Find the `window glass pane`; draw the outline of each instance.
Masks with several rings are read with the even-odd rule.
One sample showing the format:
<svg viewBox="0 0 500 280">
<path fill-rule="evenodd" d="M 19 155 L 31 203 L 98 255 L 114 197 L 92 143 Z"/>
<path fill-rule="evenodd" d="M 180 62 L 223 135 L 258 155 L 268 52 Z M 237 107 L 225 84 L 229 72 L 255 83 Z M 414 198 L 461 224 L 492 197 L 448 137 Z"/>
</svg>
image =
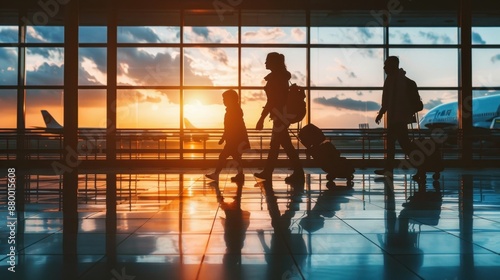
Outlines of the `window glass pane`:
<svg viewBox="0 0 500 280">
<path fill-rule="evenodd" d="M 480 45 L 484 44 L 488 45 L 493 44 L 500 44 L 500 36 L 497 35 L 500 34 L 500 27 L 473 27 L 472 30 L 472 44 L 476 45 Z"/>
<path fill-rule="evenodd" d="M 496 87 L 500 86 L 500 49 L 472 49 L 472 72 L 473 86 L 482 87 Z"/>
<path fill-rule="evenodd" d="M 454 49 L 434 49 L 431 51 L 427 49 L 390 49 L 389 51 L 391 56 L 398 56 L 400 61 L 400 68 L 402 68 L 406 71 L 406 75 L 417 83 L 418 86 L 433 86 L 456 87 L 458 84 L 458 50 Z"/>
<path fill-rule="evenodd" d="M 186 26 L 184 29 L 184 43 L 218 43 L 222 44 L 229 43 L 238 43 L 238 27 L 225 27 L 203 26 Z"/>
<path fill-rule="evenodd" d="M 457 28 L 451 27 L 390 27 L 389 30 L 389 44 L 429 44 L 433 45 L 444 44 L 458 44 L 458 37 Z"/>
<path fill-rule="evenodd" d="M 105 26 L 80 26 L 79 29 L 79 43 L 106 43 L 107 41 L 107 27 Z"/>
<path fill-rule="evenodd" d="M 106 90 L 102 90 L 79 90 L 78 99 L 78 124 L 80 128 L 106 128 L 107 123 L 106 122 Z"/>
<path fill-rule="evenodd" d="M 172 26 L 119 26 L 117 32 L 118 30 L 118 37 L 117 39 L 118 43 L 180 43 L 180 36 L 179 38 L 180 31 L 180 27 Z"/>
<path fill-rule="evenodd" d="M 321 128 L 359 128 L 359 124 L 364 123 L 368 123 L 370 128 L 378 127 L 374 121 L 377 113 L 380 108 L 380 104 L 382 95 L 382 91 L 360 91 L 356 90 L 330 91 L 320 91 L 316 90 L 311 92 L 311 122 Z"/>
<path fill-rule="evenodd" d="M 279 43 L 294 44 L 302 44 L 306 43 L 307 32 L 305 27 L 247 27 L 243 26 L 242 29 L 242 43 L 248 43 L 271 44 Z"/>
<path fill-rule="evenodd" d="M 41 48 L 37 47 L 35 48 L 27 48 L 26 63 L 26 81 L 27 85 L 63 85 L 64 69 L 64 48 Z"/>
<path fill-rule="evenodd" d="M 316 44 L 383 44 L 383 29 L 379 27 L 311 27 L 311 43 Z"/>
<path fill-rule="evenodd" d="M 64 43 L 64 26 L 28 26 L 26 34 L 26 43 Z"/>
<path fill-rule="evenodd" d="M 117 95 L 117 128 L 179 128 L 180 119 L 179 92 L 172 90 L 144 90 L 118 90 Z"/>
<path fill-rule="evenodd" d="M 311 51 L 311 86 L 383 86 L 383 49 L 348 48 L 328 49 L 323 48 L 319 49 L 312 48 Z"/>
<path fill-rule="evenodd" d="M 17 43 L 18 41 L 18 27 L 16 26 L 0 26 L 0 43 Z"/>
<path fill-rule="evenodd" d="M 242 90 L 241 104 L 244 114 L 244 118 L 247 128 L 254 128 L 261 115 L 262 109 L 265 105 L 267 100 L 266 94 L 265 94 L 264 90 Z M 264 123 L 264 128 L 272 128 L 272 122 L 266 120 Z"/>
<path fill-rule="evenodd" d="M 79 48 L 79 85 L 105 85 L 107 82 L 107 52 L 106 48 Z"/>
<path fill-rule="evenodd" d="M 117 80 L 120 85 L 144 86 L 157 85 L 180 85 L 180 73 L 179 48 L 118 48 L 118 59 Z"/>
<path fill-rule="evenodd" d="M 0 113 L 1 111 L 3 116 L 2 119 L 2 123 L 0 124 L 0 128 L 17 128 L 17 91 L 12 89 L 8 89 L 6 90 L 0 90 Z"/>
<path fill-rule="evenodd" d="M 225 90 L 188 90 L 184 92 L 184 111 L 185 125 L 187 125 L 186 120 L 192 124 L 193 128 L 223 128 L 225 109 L 222 100 L 222 94 Z M 187 129 L 192 127 L 186 126 Z"/>
<path fill-rule="evenodd" d="M 192 86 L 197 85 L 202 85 L 207 86 L 211 85 L 218 86 L 236 86 L 238 83 L 238 63 L 237 48 L 184 48 L 184 84 Z"/>
<path fill-rule="evenodd" d="M 58 123 L 64 126 L 63 109 L 63 91 L 56 89 L 42 89 L 38 90 L 26 90 L 26 128 L 41 127 L 47 127 L 41 114 L 41 110 L 47 110 Z"/>
<path fill-rule="evenodd" d="M 18 69 L 18 52 L 17 48 L 4 48 L 0 47 L 0 85 L 17 85 Z"/>
<path fill-rule="evenodd" d="M 242 81 L 242 85 L 247 86 L 264 86 L 265 82 L 264 77 L 268 75 L 270 71 L 266 69 L 265 63 L 268 52 L 277 52 L 283 54 L 285 57 L 285 62 L 287 69 L 292 75 L 291 82 L 304 86 L 306 85 L 306 48 L 242 48 L 242 65 L 241 69 Z"/>
</svg>

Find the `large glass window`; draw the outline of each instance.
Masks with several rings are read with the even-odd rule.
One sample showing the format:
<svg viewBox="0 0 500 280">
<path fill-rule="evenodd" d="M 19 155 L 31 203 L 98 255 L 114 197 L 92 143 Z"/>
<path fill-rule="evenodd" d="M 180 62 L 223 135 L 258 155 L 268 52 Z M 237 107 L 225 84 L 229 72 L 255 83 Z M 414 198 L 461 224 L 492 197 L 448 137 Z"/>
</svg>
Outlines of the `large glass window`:
<svg viewBox="0 0 500 280">
<path fill-rule="evenodd" d="M 15 48 L 5 47 L 0 47 L 0 85 L 17 85 L 18 71 L 18 50 Z"/>
<path fill-rule="evenodd" d="M 174 85 L 178 86 L 180 82 L 180 69 L 179 48 L 173 48 L 133 47 L 125 47 L 123 48 L 118 48 L 118 60 L 117 79 L 119 85 L 144 86 Z"/>
<path fill-rule="evenodd" d="M 26 64 L 26 85 L 63 85 L 64 75 L 64 48 L 48 47 L 27 47 Z"/>
<path fill-rule="evenodd" d="M 17 124 L 17 91 L 12 89 L 0 89 L 0 110 L 3 116 L 2 119 L 2 123 L 0 124 L 0 128 L 16 128 Z"/>
<path fill-rule="evenodd" d="M 184 85 L 193 86 L 237 86 L 238 82 L 238 50 L 235 48 L 218 48 L 214 47 L 208 48 L 203 48 L 184 48 Z"/>
</svg>

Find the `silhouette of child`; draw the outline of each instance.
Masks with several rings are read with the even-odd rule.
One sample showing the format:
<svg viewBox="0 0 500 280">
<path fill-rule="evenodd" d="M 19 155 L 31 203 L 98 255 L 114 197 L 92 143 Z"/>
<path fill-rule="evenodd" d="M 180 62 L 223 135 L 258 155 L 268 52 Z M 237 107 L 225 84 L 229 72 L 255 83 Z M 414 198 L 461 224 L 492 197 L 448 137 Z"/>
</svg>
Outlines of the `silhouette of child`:
<svg viewBox="0 0 500 280">
<path fill-rule="evenodd" d="M 233 90 L 227 90 L 222 94 L 223 102 L 226 107 L 226 112 L 224 118 L 224 132 L 219 142 L 221 144 L 226 143 L 221 153 L 220 153 L 218 162 L 215 170 L 213 173 L 205 175 L 206 177 L 215 181 L 218 181 L 219 175 L 225 164 L 227 158 L 230 156 L 236 161 L 238 174 L 230 179 L 233 181 L 240 181 L 244 179 L 241 156 L 244 151 L 250 149 L 250 146 L 247 131 L 243 117 L 243 112 L 238 101 L 238 94 Z"/>
</svg>

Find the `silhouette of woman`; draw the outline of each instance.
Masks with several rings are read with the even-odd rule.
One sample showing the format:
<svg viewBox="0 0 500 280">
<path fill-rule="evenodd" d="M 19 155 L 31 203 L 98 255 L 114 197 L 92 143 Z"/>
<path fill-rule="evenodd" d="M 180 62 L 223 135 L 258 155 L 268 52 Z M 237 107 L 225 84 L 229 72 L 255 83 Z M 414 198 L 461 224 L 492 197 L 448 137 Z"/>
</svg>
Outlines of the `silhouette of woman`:
<svg viewBox="0 0 500 280">
<path fill-rule="evenodd" d="M 297 153 L 291 142 L 290 136 L 288 132 L 289 123 L 284 116 L 285 109 L 291 75 L 286 68 L 284 55 L 274 52 L 270 52 L 267 56 L 265 64 L 266 68 L 272 72 L 264 78 L 267 82 L 264 88 L 267 96 L 267 101 L 263 109 L 259 120 L 256 125 L 256 130 L 262 130 L 265 118 L 269 115 L 273 122 L 272 132 L 270 145 L 270 149 L 265 166 L 262 172 L 253 174 L 255 177 L 266 180 L 271 180 L 272 175 L 279 153 L 280 146 L 282 146 L 287 154 L 292 163 L 293 173 L 289 177 L 285 178 L 285 182 L 304 181 L 304 172 Z"/>
</svg>

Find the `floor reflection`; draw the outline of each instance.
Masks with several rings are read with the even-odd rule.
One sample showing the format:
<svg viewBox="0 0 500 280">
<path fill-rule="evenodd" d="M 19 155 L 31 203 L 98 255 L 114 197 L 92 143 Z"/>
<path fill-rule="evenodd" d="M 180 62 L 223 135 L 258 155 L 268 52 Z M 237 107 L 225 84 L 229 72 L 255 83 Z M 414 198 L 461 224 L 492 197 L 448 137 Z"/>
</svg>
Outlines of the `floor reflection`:
<svg viewBox="0 0 500 280">
<path fill-rule="evenodd" d="M 372 177 L 373 169 L 357 170 L 352 188 L 341 181 L 331 184 L 319 169 L 308 169 L 305 183 L 288 185 L 283 182 L 289 170 L 278 168 L 271 181 L 256 181 L 251 174 L 259 170 L 247 170 L 245 181 L 231 183 L 230 174 L 222 176 L 217 184 L 203 178 L 207 170 L 152 171 L 140 173 L 108 172 L 101 174 L 69 174 L 58 176 L 38 171 L 19 172 L 14 233 L 8 215 L 7 177 L 2 177 L 0 185 L 1 214 L 0 219 L 0 260 L 0 279 L 322 279 L 494 279 L 500 271 L 500 184 L 499 170 L 476 170 L 446 169 L 440 179 L 417 183 L 411 180 L 411 173 L 401 171 L 391 180 Z M 15 238 L 15 273 L 9 271 L 10 250 L 9 237 L 13 234 Z"/>
</svg>

